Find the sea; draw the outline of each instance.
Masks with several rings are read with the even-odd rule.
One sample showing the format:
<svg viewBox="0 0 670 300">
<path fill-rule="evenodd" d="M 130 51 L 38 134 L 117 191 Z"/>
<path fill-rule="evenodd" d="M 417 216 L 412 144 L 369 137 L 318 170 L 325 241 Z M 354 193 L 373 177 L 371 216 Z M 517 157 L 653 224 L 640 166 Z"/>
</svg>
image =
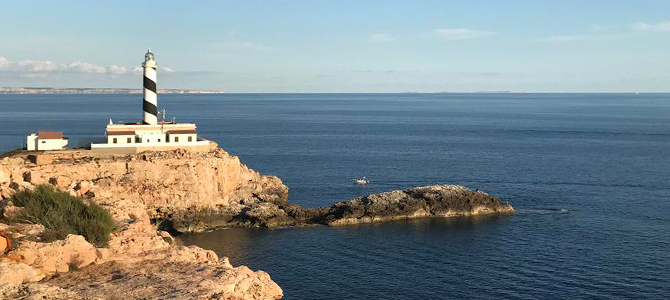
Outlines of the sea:
<svg viewBox="0 0 670 300">
<path fill-rule="evenodd" d="M 514 215 L 411 220 L 341 227 L 227 229 L 179 236 L 186 245 L 197 245 L 229 258 L 231 263 L 265 271 L 281 286 L 287 299 L 670 299 L 670 94 L 517 94 L 511 93 L 405 94 L 160 94 L 159 109 L 166 109 L 168 120 L 197 123 L 199 135 L 212 140 L 262 174 L 278 175 L 289 188 L 290 202 L 305 206 L 323 206 L 372 193 L 435 184 L 458 184 L 482 190 L 511 203 L 518 210 Z M 73 147 L 102 138 L 108 121 L 141 121 L 142 95 L 110 95 L 0 95 L 0 152 L 24 146 L 26 134 L 40 130 L 63 130 Z M 353 180 L 364 175 L 371 181 L 368 185 L 354 185 Z"/>
</svg>

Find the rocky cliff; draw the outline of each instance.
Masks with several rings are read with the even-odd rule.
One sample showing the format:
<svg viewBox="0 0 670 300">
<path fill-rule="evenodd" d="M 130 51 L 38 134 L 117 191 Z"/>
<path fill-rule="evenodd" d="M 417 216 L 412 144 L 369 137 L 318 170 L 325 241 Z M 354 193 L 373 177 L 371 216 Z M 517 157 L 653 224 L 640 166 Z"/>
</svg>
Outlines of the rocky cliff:
<svg viewBox="0 0 670 300">
<path fill-rule="evenodd" d="M 91 198 L 112 212 L 116 219 L 123 221 L 142 219 L 169 220 L 174 213 L 192 210 L 204 211 L 222 208 L 236 209 L 252 203 L 263 202 L 286 205 L 288 197 L 288 189 L 279 178 L 271 176 L 263 176 L 242 164 L 236 156 L 232 156 L 220 148 L 216 148 L 208 152 L 194 152 L 183 150 L 160 152 L 146 152 L 135 155 L 98 155 L 94 152 L 86 151 L 70 151 L 32 155 L 17 155 L 0 160 L 0 197 L 8 198 L 14 189 L 27 188 L 39 184 L 50 183 L 71 193 Z"/>
<path fill-rule="evenodd" d="M 217 257 L 215 253 L 192 246 L 180 246 L 166 230 L 193 232 L 226 227 L 269 227 L 310 225 L 319 224 L 333 226 L 411 218 L 460 216 L 514 212 L 513 207 L 488 194 L 459 186 L 441 185 L 388 192 L 356 198 L 327 207 L 307 208 L 288 204 L 288 189 L 277 177 L 263 176 L 240 163 L 239 159 L 218 148 L 205 152 L 193 152 L 182 150 L 143 153 L 131 155 L 114 155 L 83 151 L 66 151 L 37 154 L 18 154 L 0 159 L 0 230 L 11 234 L 19 246 L 0 258 L 0 298 L 39 298 L 48 294 L 52 299 L 107 298 L 115 292 L 122 298 L 276 299 L 282 297 L 282 291 L 265 272 L 230 266 L 227 259 Z M 91 199 L 110 211 L 119 226 L 113 235 L 108 248 L 96 248 L 80 236 L 70 235 L 65 240 L 48 243 L 39 242 L 42 226 L 10 222 L 21 208 L 12 205 L 10 199 L 15 191 L 34 188 L 38 184 L 50 184 L 69 193 Z M 80 271 L 66 273 L 74 268 Z"/>
<path fill-rule="evenodd" d="M 226 258 L 220 258 L 213 252 L 192 246 L 186 247 L 179 245 L 168 232 L 158 230 L 153 221 L 169 220 L 175 212 L 239 207 L 259 202 L 283 205 L 287 200 L 288 190 L 277 177 L 263 176 L 241 164 L 237 158 L 220 149 L 202 153 L 179 150 L 167 152 L 147 152 L 135 155 L 114 156 L 86 151 L 64 151 L 34 155 L 20 154 L 0 159 L 0 231 L 9 233 L 16 242 L 15 249 L 0 257 L 0 299 L 88 299 L 129 298 L 226 299 L 281 299 L 283 291 L 264 271 L 253 271 L 243 266 L 234 268 Z M 51 184 L 62 190 L 91 199 L 110 211 L 118 225 L 107 248 L 96 248 L 81 236 L 71 235 L 64 240 L 48 243 L 40 242 L 40 235 L 45 229 L 41 225 L 14 223 L 12 219 L 21 208 L 12 205 L 10 200 L 14 192 L 23 189 L 32 189 L 39 184 Z M 65 273 L 74 269 L 81 271 Z"/>
</svg>

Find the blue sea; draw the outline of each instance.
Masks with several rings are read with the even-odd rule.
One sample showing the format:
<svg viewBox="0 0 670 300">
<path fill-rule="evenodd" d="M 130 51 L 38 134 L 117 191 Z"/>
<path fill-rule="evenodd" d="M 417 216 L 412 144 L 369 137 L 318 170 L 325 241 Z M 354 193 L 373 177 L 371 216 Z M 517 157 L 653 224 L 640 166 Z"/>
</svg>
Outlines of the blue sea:
<svg viewBox="0 0 670 300">
<path fill-rule="evenodd" d="M 326 206 L 334 202 L 382 191 L 434 184 L 458 184 L 485 191 L 513 204 L 519 212 L 508 216 L 415 220 L 333 228 L 323 227 L 273 229 L 229 229 L 180 237 L 185 244 L 195 244 L 229 257 L 232 263 L 266 271 L 285 291 L 285 299 L 666 299 L 670 297 L 670 94 L 221 94 L 217 95 L 159 95 L 159 108 L 166 108 L 170 120 L 197 122 L 200 135 L 214 141 L 258 172 L 280 176 L 290 189 L 290 201 L 304 206 Z M 42 130 L 63 130 L 75 145 L 102 137 L 108 121 L 140 121 L 142 95 L 0 95 L 0 151 L 21 147 L 27 133 Z M 368 186 L 353 185 L 353 179 L 364 175 L 372 181 Z"/>
</svg>

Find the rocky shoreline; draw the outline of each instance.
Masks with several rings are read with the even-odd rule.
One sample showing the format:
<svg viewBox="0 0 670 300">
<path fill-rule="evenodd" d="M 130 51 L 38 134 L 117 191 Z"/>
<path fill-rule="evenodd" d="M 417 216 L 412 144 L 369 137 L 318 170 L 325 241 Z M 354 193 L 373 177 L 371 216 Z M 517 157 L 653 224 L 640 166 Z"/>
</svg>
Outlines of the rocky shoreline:
<svg viewBox="0 0 670 300">
<path fill-rule="evenodd" d="M 463 216 L 513 213 L 514 209 L 511 205 L 480 191 L 474 191 L 462 186 L 450 185 L 435 185 L 381 193 L 355 198 L 326 207 L 307 208 L 295 205 L 280 205 L 268 202 L 253 203 L 240 210 L 222 209 L 218 211 L 211 210 L 201 211 L 186 211 L 180 214 L 172 215 L 169 221 L 169 229 L 190 233 L 221 228 L 236 227 L 276 227 L 318 225 L 337 226 L 418 218 Z"/>
<path fill-rule="evenodd" d="M 72 150 L 37 154 L 19 153 L 0 159 L 0 231 L 12 235 L 16 247 L 0 258 L 0 298 L 51 299 L 169 298 L 188 299 L 279 299 L 283 294 L 281 288 L 264 271 L 253 271 L 243 266 L 233 267 L 225 257 L 219 258 L 214 252 L 197 247 L 180 245 L 168 231 L 193 232 L 229 227 L 273 227 L 319 225 L 335 226 L 413 218 L 463 216 L 486 214 L 503 214 L 515 212 L 512 206 L 490 195 L 460 186 L 444 185 L 413 188 L 370 195 L 336 203 L 328 207 L 307 208 L 289 204 L 287 187 L 277 177 L 261 175 L 240 163 L 239 159 L 214 146 L 210 151 L 198 152 L 179 150 L 123 155 L 114 155 Z M 49 184 L 68 193 L 90 199 L 110 212 L 118 226 L 107 248 L 96 248 L 81 236 L 71 235 L 64 240 L 48 243 L 40 242 L 39 237 L 44 228 L 40 225 L 13 222 L 12 218 L 22 209 L 12 205 L 11 198 L 16 191 L 33 188 L 41 184 Z"/>
</svg>

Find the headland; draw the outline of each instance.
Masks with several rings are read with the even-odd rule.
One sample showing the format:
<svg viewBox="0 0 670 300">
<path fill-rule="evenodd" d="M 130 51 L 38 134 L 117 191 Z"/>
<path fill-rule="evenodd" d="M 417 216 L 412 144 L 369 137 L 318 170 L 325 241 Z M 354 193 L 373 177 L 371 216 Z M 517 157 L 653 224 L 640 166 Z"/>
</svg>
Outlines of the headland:
<svg viewBox="0 0 670 300">
<path fill-rule="evenodd" d="M 419 187 L 359 197 L 327 207 L 309 208 L 288 204 L 288 188 L 276 177 L 262 175 L 242 164 L 238 158 L 219 148 L 214 147 L 208 151 L 170 150 L 118 155 L 74 150 L 42 152 L 21 152 L 0 159 L 0 230 L 9 233 L 16 242 L 13 249 L 0 258 L 0 266 L 3 270 L 0 282 L 7 284 L 0 291 L 0 296 L 16 295 L 20 292 L 32 295 L 61 295 L 53 299 L 72 299 L 101 297 L 113 290 L 122 290 L 127 297 L 154 297 L 173 293 L 183 298 L 205 298 L 220 294 L 225 299 L 275 299 L 283 296 L 281 288 L 264 271 L 253 271 L 243 266 L 233 267 L 225 257 L 221 258 L 211 251 L 192 246 L 181 246 L 170 232 L 191 232 L 230 227 L 269 227 L 321 225 L 335 226 L 413 218 L 463 216 L 513 213 L 513 207 L 488 194 L 453 185 Z M 17 191 L 34 189 L 43 184 L 93 201 L 110 212 L 118 225 L 107 248 L 95 247 L 81 236 L 71 235 L 64 240 L 47 243 L 38 240 L 44 226 L 11 221 L 22 210 L 10 201 Z"/>
</svg>

